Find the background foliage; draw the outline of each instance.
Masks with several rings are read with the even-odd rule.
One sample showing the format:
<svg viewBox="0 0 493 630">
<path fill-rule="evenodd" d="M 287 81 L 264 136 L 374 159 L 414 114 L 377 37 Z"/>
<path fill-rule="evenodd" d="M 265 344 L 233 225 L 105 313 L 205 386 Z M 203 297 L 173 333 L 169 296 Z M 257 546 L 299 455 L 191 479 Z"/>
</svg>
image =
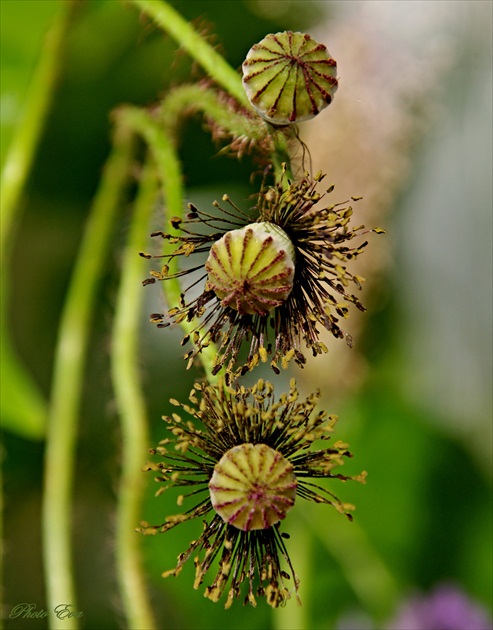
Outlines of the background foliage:
<svg viewBox="0 0 493 630">
<path fill-rule="evenodd" d="M 392 201 L 393 213 L 382 219 L 392 246 L 387 264 L 381 267 L 357 346 L 366 366 L 365 375 L 347 394 L 324 401 L 325 407 L 341 415 L 340 436 L 349 442 L 355 455 L 354 470 L 370 471 L 366 487 L 343 487 L 344 499 L 357 503 L 355 532 L 347 538 L 346 526 L 320 507 L 304 512 L 303 520 L 293 524 L 294 555 L 301 574 L 304 622 L 311 628 L 370 627 L 376 618 L 390 617 L 401 600 L 416 590 L 427 591 L 442 582 L 452 581 L 491 611 L 492 572 L 491 435 L 491 91 L 491 29 L 490 3 L 469 3 L 472 16 L 458 33 L 453 65 L 435 76 L 440 83 L 427 129 L 407 152 L 412 165 Z M 10 290 L 7 318 L 12 343 L 43 400 L 49 396 L 59 318 L 89 206 L 110 147 L 110 112 L 121 103 L 148 105 L 171 87 L 201 74 L 174 42 L 122 1 L 94 0 L 77 3 L 71 18 L 56 91 L 22 199 L 14 238 L 7 245 Z M 113 537 L 120 440 L 109 375 L 109 337 L 122 249 L 131 216 L 123 212 L 106 264 L 92 335 L 77 449 L 74 536 L 76 586 L 86 628 L 125 627 L 116 582 Z M 3 421 L 4 515 L 4 616 L 19 602 L 33 602 L 46 609 L 42 572 L 40 521 L 44 444 L 41 424 L 29 436 L 24 417 L 7 407 Z M 176 579 L 162 580 L 160 575 L 194 536 L 194 523 L 162 536 L 142 540 L 152 601 L 161 628 L 294 627 L 296 610 L 273 612 L 265 606 L 224 611 L 191 589 L 193 566 Z M 171 4 L 215 41 L 233 67 L 239 67 L 249 47 L 269 32 L 304 29 L 340 17 L 343 3 L 176 1 Z M 61 6 L 56 1 L 2 1 L 2 161 L 14 135 L 45 34 Z M 199 118 L 184 127 L 180 148 L 189 199 L 204 208 L 226 191 L 234 199 L 246 199 L 257 187 L 250 182 L 251 161 L 221 158 Z M 153 444 L 162 437 L 161 415 L 168 412 L 168 397 L 185 399 L 196 374 L 184 372 L 178 331 L 157 331 L 142 320 L 142 370 Z M 142 517 L 150 521 L 176 509 L 171 498 L 154 499 L 151 478 Z M 332 375 L 314 369 L 303 383 L 306 388 L 324 387 Z M 46 619 L 5 620 L 5 628 L 44 628 Z M 146 313 L 161 309 L 159 294 L 146 288 Z M 354 3 L 351 10 L 381 11 L 381 2 Z M 369 600 L 376 562 L 388 580 L 378 583 Z M 398 17 L 408 3 L 394 2 L 390 10 Z M 426 18 L 434 3 L 415 3 Z M 301 557 L 296 557 L 296 536 L 303 538 Z M 451 5 L 460 20 L 464 3 Z M 347 86 L 358 99 L 358 85 Z M 410 26 L 405 36 L 419 38 Z M 330 109 L 322 114 L 330 126 Z M 360 106 L 379 107 L 378 101 Z"/>
</svg>

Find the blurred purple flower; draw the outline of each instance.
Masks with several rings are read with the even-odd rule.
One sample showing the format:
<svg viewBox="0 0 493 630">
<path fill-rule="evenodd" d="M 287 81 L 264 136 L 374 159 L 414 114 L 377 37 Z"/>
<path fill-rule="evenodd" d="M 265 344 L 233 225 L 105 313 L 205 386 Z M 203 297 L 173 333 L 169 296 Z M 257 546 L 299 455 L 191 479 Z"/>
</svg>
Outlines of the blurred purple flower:
<svg viewBox="0 0 493 630">
<path fill-rule="evenodd" d="M 450 584 L 439 585 L 430 595 L 418 595 L 411 598 L 401 605 L 393 621 L 387 626 L 389 630 L 492 630 L 492 624 L 486 612 L 481 606 L 474 602 L 459 588 Z"/>
</svg>

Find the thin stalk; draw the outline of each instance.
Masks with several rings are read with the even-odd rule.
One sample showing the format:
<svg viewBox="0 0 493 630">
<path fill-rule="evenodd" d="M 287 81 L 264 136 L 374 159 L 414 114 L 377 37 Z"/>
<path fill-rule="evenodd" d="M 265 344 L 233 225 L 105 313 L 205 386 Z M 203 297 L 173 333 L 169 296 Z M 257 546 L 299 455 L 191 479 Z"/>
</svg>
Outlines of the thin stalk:
<svg viewBox="0 0 493 630">
<path fill-rule="evenodd" d="M 165 191 L 167 216 L 183 217 L 184 195 L 181 168 L 174 146 L 161 127 L 147 112 L 138 108 L 128 106 L 120 109 L 117 113 L 120 123 L 141 136 L 146 142 L 154 160 Z M 215 346 L 211 343 L 199 353 L 198 358 L 201 362 L 207 378 L 210 383 L 216 382 L 217 377 L 212 374 L 216 352 Z M 178 278 L 169 278 L 163 282 L 163 291 L 169 305 L 179 304 L 181 288 Z M 182 321 L 181 325 L 186 334 L 190 334 L 195 326 L 194 322 Z M 170 274 L 175 273 L 177 262 L 175 258 L 170 260 L 169 269 Z"/>
<path fill-rule="evenodd" d="M 234 140 L 244 143 L 247 151 L 249 144 L 262 150 L 267 146 L 269 149 L 276 181 L 283 181 L 286 186 L 295 179 L 291 169 L 291 161 L 288 138 L 291 134 L 290 131 L 284 131 L 265 122 L 257 115 L 247 116 L 241 111 L 236 111 L 225 103 L 215 91 L 196 84 L 187 84 L 176 87 L 168 93 L 161 103 L 160 121 L 176 144 L 182 120 L 198 112 L 203 114 Z"/>
<path fill-rule="evenodd" d="M 270 127 L 271 134 L 274 146 L 274 150 L 272 154 L 272 161 L 274 169 L 274 174 L 276 182 L 282 181 L 285 189 L 289 186 L 288 181 L 293 182 L 295 178 L 292 172 L 291 160 L 288 148 L 288 143 L 287 138 L 283 133 L 271 126 Z"/>
<path fill-rule="evenodd" d="M 130 0 L 131 3 L 138 7 L 156 22 L 159 26 L 176 40 L 178 44 L 186 50 L 190 56 L 202 66 L 209 78 L 211 78 L 241 105 L 249 111 L 254 112 L 244 90 L 240 76 L 213 47 L 208 44 L 179 13 L 166 2 L 159 0 Z M 283 172 L 282 163 L 286 163 L 290 172 L 290 157 L 288 152 L 287 141 L 283 132 L 269 124 L 268 126 L 274 142 L 274 151 L 272 155 L 276 178 L 281 177 Z M 224 107 L 220 117 L 216 118 L 220 122 L 228 123 Z"/>
<path fill-rule="evenodd" d="M 222 87 L 242 105 L 247 108 L 251 108 L 247 97 L 243 88 L 240 76 L 213 47 L 208 44 L 203 37 L 194 30 L 191 24 L 184 19 L 179 13 L 166 2 L 158 0 L 130 0 L 132 4 L 139 8 L 147 15 L 155 21 L 157 25 L 165 31 L 203 67 L 209 77 Z"/>
<path fill-rule="evenodd" d="M 285 522 L 285 531 L 289 533 L 290 538 L 287 544 L 290 559 L 297 577 L 300 581 L 299 597 L 303 605 L 299 602 L 297 597 L 292 593 L 291 599 L 287 603 L 285 607 L 273 609 L 272 615 L 273 629 L 278 630 L 305 630 L 310 627 L 309 607 L 307 601 L 311 588 L 310 580 L 313 573 L 316 569 L 312 565 L 312 559 L 310 537 L 306 535 L 304 524 L 294 509 Z"/>
<path fill-rule="evenodd" d="M 77 426 L 88 343 L 97 290 L 104 268 L 104 259 L 110 243 L 112 231 L 124 188 L 127 181 L 133 146 L 131 133 L 121 128 L 115 132 L 114 147 L 105 167 L 100 185 L 95 197 L 70 284 L 62 316 L 56 350 L 45 460 L 44 498 L 42 510 L 44 564 L 48 605 L 50 611 L 52 628 L 77 628 L 76 618 L 58 619 L 52 612 L 58 604 L 76 605 L 71 552 L 71 517 Z"/>
<path fill-rule="evenodd" d="M 173 137 L 177 137 L 181 119 L 188 117 L 197 112 L 205 114 L 207 118 L 215 122 L 230 135 L 235 138 L 248 140 L 252 142 L 265 140 L 268 135 L 268 126 L 257 116 L 245 116 L 244 111 L 236 111 L 226 103 L 215 90 L 196 84 L 184 84 L 175 88 L 168 93 L 161 103 L 161 110 L 160 119 L 165 127 Z"/>
<path fill-rule="evenodd" d="M 158 192 L 155 169 L 148 166 L 143 172 L 133 215 L 128 242 L 124 253 L 122 271 L 116 306 L 112 340 L 111 368 L 114 391 L 121 424 L 122 442 L 122 460 L 117 519 L 116 546 L 118 577 L 128 628 L 151 629 L 156 627 L 146 589 L 140 553 L 140 537 L 136 535 L 135 529 L 140 519 L 142 498 L 145 486 L 143 475 L 139 475 L 143 455 L 149 446 L 147 413 L 140 382 L 138 363 L 139 326 L 141 319 L 143 292 L 141 280 L 145 273 L 145 262 L 137 253 L 146 247 L 148 231 Z"/>
</svg>

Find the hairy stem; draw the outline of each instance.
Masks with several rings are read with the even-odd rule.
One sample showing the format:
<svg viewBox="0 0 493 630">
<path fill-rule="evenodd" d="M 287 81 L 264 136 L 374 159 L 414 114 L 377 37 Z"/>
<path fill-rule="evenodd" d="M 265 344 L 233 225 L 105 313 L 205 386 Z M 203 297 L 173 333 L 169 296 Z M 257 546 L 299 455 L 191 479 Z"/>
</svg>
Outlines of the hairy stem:
<svg viewBox="0 0 493 630">
<path fill-rule="evenodd" d="M 176 141 L 180 127 L 181 120 L 190 116 L 197 112 L 203 113 L 207 119 L 219 125 L 230 136 L 236 138 L 244 138 L 253 143 L 257 143 L 268 139 L 268 128 L 258 115 L 251 116 L 243 110 L 235 111 L 216 90 L 195 84 L 185 84 L 175 88 L 168 93 L 161 104 L 161 112 L 160 117 L 163 124 Z"/>
<path fill-rule="evenodd" d="M 137 254 L 145 247 L 152 213 L 156 203 L 158 188 L 154 167 L 147 166 L 143 172 L 127 245 L 124 253 L 121 279 L 117 300 L 113 330 L 111 362 L 112 380 L 121 424 L 122 442 L 122 462 L 117 519 L 116 546 L 119 582 L 128 628 L 150 629 L 156 627 L 147 596 L 140 555 L 140 539 L 135 532 L 135 528 L 140 519 L 142 496 L 145 486 L 143 474 L 139 474 L 143 455 L 149 445 L 146 408 L 140 384 L 138 365 L 138 349 L 143 295 L 142 278 L 146 272 L 145 261 Z"/>
<path fill-rule="evenodd" d="M 128 106 L 120 109 L 117 113 L 120 124 L 140 135 L 144 139 L 148 146 L 157 168 L 158 175 L 161 180 L 166 199 L 166 206 L 168 218 L 173 216 L 182 218 L 183 214 L 184 199 L 181 168 L 174 146 L 161 127 L 148 113 L 141 109 L 134 107 Z M 210 383 L 216 382 L 217 377 L 212 374 L 216 352 L 215 346 L 211 343 L 201 351 L 198 356 L 207 378 Z M 181 287 L 178 278 L 168 278 L 163 283 L 163 291 L 169 305 L 176 305 L 180 303 Z M 180 323 L 186 334 L 191 334 L 196 324 L 185 320 Z M 173 274 L 177 269 L 177 263 L 176 258 L 171 258 L 169 266 L 169 274 Z"/>
<path fill-rule="evenodd" d="M 189 23 L 166 2 L 158 0 L 129 0 L 155 21 L 161 28 L 169 34 L 204 68 L 208 76 L 212 79 L 249 112 L 260 121 L 250 104 L 238 73 L 205 40 L 202 36 L 197 33 Z M 258 133 L 259 123 L 249 126 L 246 120 L 240 125 L 237 118 L 233 120 L 233 114 L 217 102 L 212 102 L 210 95 L 196 94 L 201 109 L 211 115 L 213 119 L 230 128 L 239 135 L 243 134 L 253 140 Z M 283 175 L 282 163 L 286 163 L 290 174 L 290 161 L 287 138 L 283 131 L 269 124 L 268 131 L 272 136 L 274 147 L 272 158 L 276 179 Z M 189 106 L 194 107 L 193 102 L 187 98 L 190 94 L 183 90 L 182 94 Z M 169 120 L 174 115 L 170 112 Z"/>
<path fill-rule="evenodd" d="M 166 2 L 158 0 L 130 0 L 132 4 L 139 8 L 147 15 L 155 21 L 157 25 L 170 35 L 187 51 L 189 55 L 197 61 L 207 73 L 208 77 L 212 79 L 238 101 L 238 103 L 251 110 L 251 108 L 242 85 L 241 79 L 238 74 L 213 47 L 209 45 L 201 35 L 197 33 L 189 23 Z"/>
<path fill-rule="evenodd" d="M 131 132 L 120 127 L 115 134 L 114 147 L 106 165 L 91 211 L 69 288 L 62 316 L 56 350 L 45 458 L 44 498 L 42 510 L 44 559 L 48 606 L 52 615 L 51 628 L 76 628 L 78 623 L 75 618 L 59 620 L 53 613 L 55 606 L 65 603 L 75 605 L 75 594 L 70 546 L 72 525 L 71 516 L 77 425 L 91 320 L 96 298 L 97 288 L 104 269 L 104 258 L 111 240 L 111 235 L 124 187 L 127 181 L 133 146 Z"/>
<path fill-rule="evenodd" d="M 289 137 L 293 137 L 292 130 L 287 132 L 265 122 L 256 114 L 252 116 L 243 111 L 237 111 L 227 103 L 225 99 L 214 90 L 200 85 L 192 84 L 186 84 L 177 87 L 168 93 L 161 103 L 160 120 L 175 144 L 177 145 L 182 121 L 198 112 L 202 113 L 211 125 L 215 125 L 221 135 L 229 137 L 232 142 L 236 143 L 238 156 L 241 157 L 243 151 L 247 152 L 251 149 L 265 153 L 272 161 L 274 176 L 276 181 L 283 181 L 287 184 L 288 180 L 293 181 L 294 176 L 291 170 L 291 160 L 289 152 Z"/>
</svg>

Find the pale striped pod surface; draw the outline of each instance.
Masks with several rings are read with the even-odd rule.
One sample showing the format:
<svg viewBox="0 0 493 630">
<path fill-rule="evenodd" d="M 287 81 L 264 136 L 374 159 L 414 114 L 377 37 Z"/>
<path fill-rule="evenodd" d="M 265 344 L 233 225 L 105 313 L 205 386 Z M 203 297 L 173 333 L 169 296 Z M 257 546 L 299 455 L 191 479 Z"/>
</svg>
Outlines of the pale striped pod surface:
<svg viewBox="0 0 493 630">
<path fill-rule="evenodd" d="M 287 31 L 268 35 L 250 49 L 243 64 L 243 84 L 247 95 L 253 107 L 266 121 L 279 125 L 286 125 L 311 119 L 331 103 L 338 86 L 336 61 L 331 57 L 325 45 L 318 43 L 309 34 Z"/>
<path fill-rule="evenodd" d="M 265 444 L 241 444 L 228 450 L 216 465 L 209 484 L 209 489 L 212 506 L 225 522 L 243 531 L 267 529 L 284 518 L 295 502 L 297 483 L 292 464 L 280 453 Z"/>
<path fill-rule="evenodd" d="M 230 307 L 242 314 L 252 314 L 265 315 L 286 300 L 292 290 L 294 277 L 294 261 L 295 253 L 293 245 L 282 229 L 273 223 L 265 222 L 258 222 L 236 230 L 229 231 L 212 246 L 205 267 L 208 274 L 206 290 L 213 290 L 221 301 L 221 305 Z"/>
</svg>

